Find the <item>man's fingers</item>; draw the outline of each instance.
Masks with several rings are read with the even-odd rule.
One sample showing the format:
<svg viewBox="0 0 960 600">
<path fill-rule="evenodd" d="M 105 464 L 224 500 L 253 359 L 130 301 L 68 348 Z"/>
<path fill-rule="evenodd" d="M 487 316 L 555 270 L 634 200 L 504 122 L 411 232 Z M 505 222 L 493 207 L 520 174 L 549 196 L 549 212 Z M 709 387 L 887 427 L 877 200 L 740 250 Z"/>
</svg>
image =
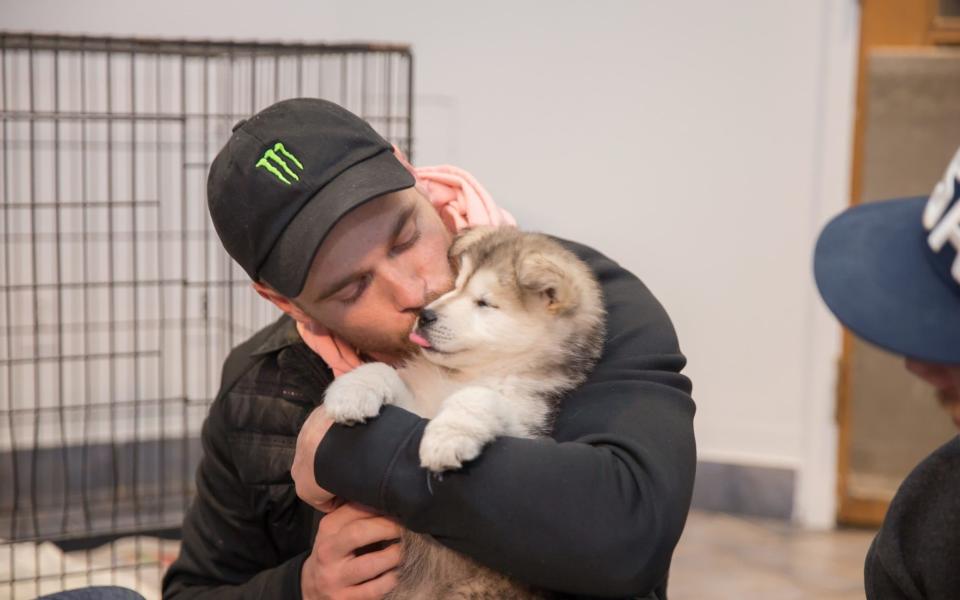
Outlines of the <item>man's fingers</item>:
<svg viewBox="0 0 960 600">
<path fill-rule="evenodd" d="M 345 596 L 351 600 L 379 600 L 385 595 L 394 589 L 398 582 L 398 575 L 396 570 L 385 573 L 375 579 L 354 587 L 350 589 Z"/>
<path fill-rule="evenodd" d="M 956 390 L 950 390 L 949 392 L 942 390 L 938 394 L 939 399 L 942 406 L 950 415 L 955 425 L 960 429 L 960 398 L 958 395 Z"/>
<path fill-rule="evenodd" d="M 349 559 L 343 566 L 343 572 L 344 582 L 350 585 L 358 585 L 373 579 L 397 567 L 402 559 L 402 550 L 400 544 L 394 544 L 384 549 Z"/>
<path fill-rule="evenodd" d="M 356 550 L 377 542 L 399 539 L 401 532 L 401 527 L 393 521 L 384 517 L 375 517 L 357 520 L 349 523 L 337 533 L 333 548 L 337 554 L 346 555 Z"/>
<path fill-rule="evenodd" d="M 357 520 L 377 517 L 380 515 L 371 509 L 356 503 L 347 503 L 337 507 L 323 517 L 318 527 L 328 535 L 334 534 L 345 527 L 349 523 Z"/>
<path fill-rule="evenodd" d="M 315 508 L 325 514 L 329 514 L 344 504 L 346 504 L 344 500 L 336 496 L 333 496 L 326 501 L 315 504 Z"/>
</svg>

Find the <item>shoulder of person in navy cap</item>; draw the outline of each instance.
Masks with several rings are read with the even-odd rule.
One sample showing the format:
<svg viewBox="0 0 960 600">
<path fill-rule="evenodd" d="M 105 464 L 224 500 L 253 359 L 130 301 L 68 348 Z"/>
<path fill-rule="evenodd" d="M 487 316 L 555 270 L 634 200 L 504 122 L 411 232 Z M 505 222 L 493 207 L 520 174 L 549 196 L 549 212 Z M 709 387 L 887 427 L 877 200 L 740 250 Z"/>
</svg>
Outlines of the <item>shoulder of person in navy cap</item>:
<svg viewBox="0 0 960 600">
<path fill-rule="evenodd" d="M 663 595 L 670 557 L 681 532 L 692 493 L 695 460 L 689 380 L 679 373 L 685 363 L 667 314 L 639 280 L 599 253 L 571 242 L 571 248 L 602 274 L 612 298 L 607 317 L 617 333 L 618 345 L 601 359 L 597 374 L 607 358 L 619 366 L 575 393 L 576 414 L 559 414 L 565 444 L 533 440 L 498 440 L 468 469 L 430 485 L 415 452 L 422 430 L 421 418 L 388 405 L 377 420 L 352 428 L 333 426 L 320 409 L 312 412 L 300 431 L 292 472 L 298 495 L 311 506 L 333 511 L 321 520 L 312 551 L 303 564 L 301 593 L 308 599 L 334 589 L 374 596 L 388 586 L 399 557 L 394 547 L 357 557 L 356 546 L 398 537 L 395 520 L 433 535 L 482 563 L 544 588 L 610 596 Z M 212 219 L 228 253 L 249 273 L 256 291 L 297 322 L 299 335 L 309 344 L 317 332 L 331 332 L 365 357 L 394 364 L 417 348 L 407 337 L 419 310 L 454 285 L 447 252 L 453 238 L 436 211 L 414 186 L 414 179 L 393 155 L 390 145 L 359 118 L 329 102 L 302 100 L 280 102 L 239 125 L 211 168 L 207 195 Z M 642 411 L 645 418 L 616 418 L 623 411 Z M 333 494 L 361 503 L 332 504 Z M 320 460 L 335 455 L 339 466 Z"/>
<path fill-rule="evenodd" d="M 960 429 L 960 221 L 960 149 L 930 195 L 868 204 L 848 209 L 826 226 L 817 243 L 814 266 L 817 283 L 828 308 L 855 334 L 880 347 L 905 357 L 906 369 L 934 387 L 941 405 Z M 960 598 L 960 469 L 960 439 L 954 437 L 919 464 L 903 482 L 889 508 L 883 524 L 870 549 L 865 562 L 865 590 L 869 599 L 912 598 Z"/>
</svg>

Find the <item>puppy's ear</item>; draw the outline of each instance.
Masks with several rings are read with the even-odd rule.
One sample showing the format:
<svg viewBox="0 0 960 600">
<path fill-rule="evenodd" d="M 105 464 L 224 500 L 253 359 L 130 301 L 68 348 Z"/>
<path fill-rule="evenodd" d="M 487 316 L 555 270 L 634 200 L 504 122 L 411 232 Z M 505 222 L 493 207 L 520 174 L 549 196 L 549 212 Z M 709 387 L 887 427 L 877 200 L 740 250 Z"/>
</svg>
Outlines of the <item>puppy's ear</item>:
<svg viewBox="0 0 960 600">
<path fill-rule="evenodd" d="M 518 263 L 517 274 L 520 287 L 529 294 L 536 295 L 545 304 L 548 311 L 553 314 L 562 314 L 575 309 L 578 304 L 578 296 L 575 284 L 564 268 L 563 263 L 547 253 L 537 252 L 530 252 L 523 256 Z"/>
<path fill-rule="evenodd" d="M 485 225 L 481 226 L 475 226 L 461 230 L 454 239 L 448 251 L 448 258 L 454 266 L 458 265 L 462 256 L 467 249 L 486 237 L 495 232 L 498 228 L 494 226 Z"/>
</svg>

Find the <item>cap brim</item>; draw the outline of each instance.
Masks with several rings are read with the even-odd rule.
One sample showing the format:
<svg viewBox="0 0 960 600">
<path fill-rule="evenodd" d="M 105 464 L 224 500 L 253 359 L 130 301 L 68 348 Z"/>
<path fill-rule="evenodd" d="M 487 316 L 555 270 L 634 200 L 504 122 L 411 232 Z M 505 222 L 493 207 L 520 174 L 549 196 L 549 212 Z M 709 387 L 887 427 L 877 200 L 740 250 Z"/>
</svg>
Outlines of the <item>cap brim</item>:
<svg viewBox="0 0 960 600">
<path fill-rule="evenodd" d="M 415 184 L 415 179 L 390 151 L 386 150 L 351 167 L 339 175 L 318 191 L 304 206 L 283 232 L 260 268 L 259 277 L 283 295 L 292 298 L 301 293 L 317 250 L 325 237 L 343 216 L 356 207 L 379 196 L 411 187 Z"/>
<path fill-rule="evenodd" d="M 922 214 L 928 198 L 920 197 L 866 204 L 847 210 L 828 224 L 819 237 L 814 256 L 814 270 L 817 286 L 828 307 L 845 326 L 864 340 L 897 354 L 925 361 L 941 363 L 960 363 L 960 287 L 938 274 L 934 267 L 922 222 Z"/>
</svg>

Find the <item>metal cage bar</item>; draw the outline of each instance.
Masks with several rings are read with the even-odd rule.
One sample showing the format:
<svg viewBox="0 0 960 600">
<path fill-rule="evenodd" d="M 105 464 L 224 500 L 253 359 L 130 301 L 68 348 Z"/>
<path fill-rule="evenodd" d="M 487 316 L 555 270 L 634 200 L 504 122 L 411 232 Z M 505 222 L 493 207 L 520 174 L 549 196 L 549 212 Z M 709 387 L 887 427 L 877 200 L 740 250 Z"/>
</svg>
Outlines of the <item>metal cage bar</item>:
<svg viewBox="0 0 960 600">
<path fill-rule="evenodd" d="M 273 308 L 253 294 L 245 275 L 222 250 L 205 211 L 205 179 L 209 164 L 237 120 L 285 97 L 312 96 L 335 100 L 360 115 L 409 155 L 412 149 L 412 54 L 407 46 L 383 44 L 306 44 L 105 38 L 0 32 L 0 387 L 0 597 L 26 598 L 82 585 L 113 584 L 135 588 L 148 597 L 158 597 L 160 576 L 176 550 L 176 533 L 193 492 L 193 475 L 199 456 L 198 430 L 217 388 L 221 363 L 231 348 L 277 316 Z"/>
</svg>

